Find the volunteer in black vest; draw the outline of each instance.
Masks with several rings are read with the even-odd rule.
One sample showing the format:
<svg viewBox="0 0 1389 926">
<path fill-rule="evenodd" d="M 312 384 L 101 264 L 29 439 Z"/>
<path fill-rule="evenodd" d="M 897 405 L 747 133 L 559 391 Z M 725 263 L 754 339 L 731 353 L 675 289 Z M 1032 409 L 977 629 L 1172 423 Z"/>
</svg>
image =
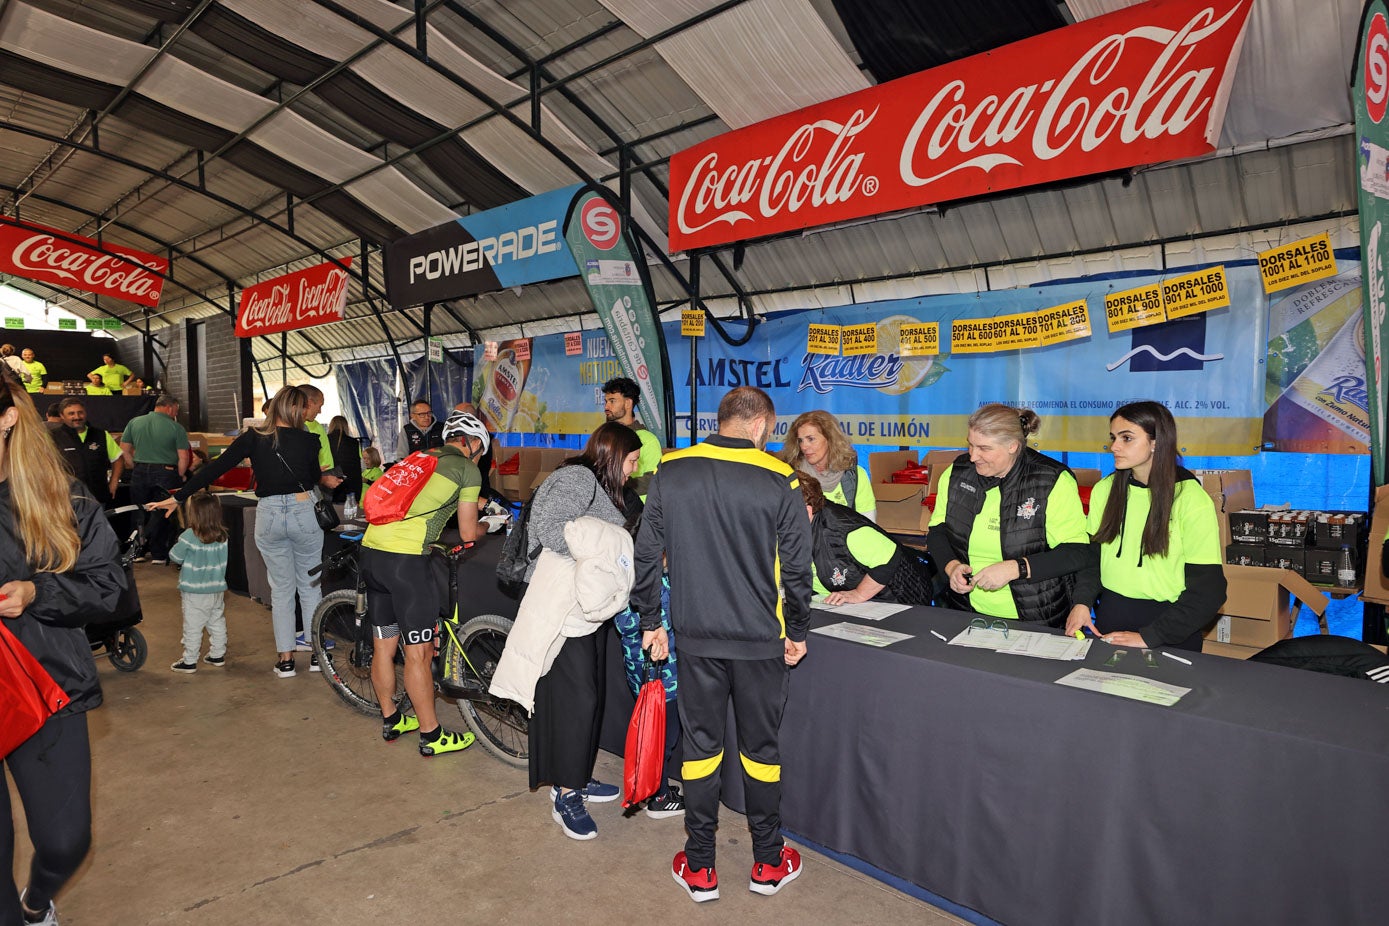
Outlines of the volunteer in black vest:
<svg viewBox="0 0 1389 926">
<path fill-rule="evenodd" d="M 1214 504 L 1194 475 L 1179 464 L 1176 424 L 1170 412 L 1158 402 L 1144 401 L 1119 407 L 1110 419 L 1110 446 L 1116 469 L 1092 490 L 1089 524 L 1099 568 L 1083 571 L 1076 590 L 1076 603 L 1066 622 L 1067 633 L 1086 627 L 1112 645 L 1132 647 L 1168 646 L 1200 652 L 1202 631 L 1215 620 L 1227 593 L 1219 526 Z M 1088 605 L 1096 604 L 1093 621 Z"/>
<path fill-rule="evenodd" d="M 420 400 L 413 403 L 411 407 L 410 420 L 403 428 L 398 442 L 396 461 L 402 460 L 413 452 L 438 448 L 444 446 L 443 431 L 444 423 L 436 420 L 428 401 Z"/>
<path fill-rule="evenodd" d="M 935 568 L 917 553 L 896 542 L 880 527 L 852 509 L 826 499 L 816 478 L 802 473 L 799 478 L 801 491 L 811 523 L 812 543 L 812 586 L 815 594 L 824 596 L 830 605 L 860 603 L 872 599 L 914 605 L 932 605 Z"/>
<path fill-rule="evenodd" d="M 992 617 L 1042 622 L 1059 628 L 1074 605 L 1075 574 L 1090 562 L 1089 539 L 1076 481 L 1066 466 L 1025 446 L 1027 437 L 1039 430 L 1040 419 L 1033 411 L 992 403 L 977 410 L 968 420 L 968 450 L 947 467 L 940 481 L 926 545 L 935 563 L 942 564 L 949 583 L 947 598 L 950 606 Z"/>
<path fill-rule="evenodd" d="M 820 485 L 825 499 L 850 508 L 876 523 L 876 502 L 868 474 L 857 462 L 856 452 L 832 414 L 822 410 L 814 410 L 800 415 L 792 422 L 779 457 L 798 471 L 814 477 Z"/>
<path fill-rule="evenodd" d="M 87 423 L 85 406 L 80 398 L 66 398 L 60 405 L 61 426 L 50 431 L 65 462 L 78 481 L 85 485 L 103 506 L 111 504 L 125 461 L 117 444 L 108 432 Z"/>
</svg>

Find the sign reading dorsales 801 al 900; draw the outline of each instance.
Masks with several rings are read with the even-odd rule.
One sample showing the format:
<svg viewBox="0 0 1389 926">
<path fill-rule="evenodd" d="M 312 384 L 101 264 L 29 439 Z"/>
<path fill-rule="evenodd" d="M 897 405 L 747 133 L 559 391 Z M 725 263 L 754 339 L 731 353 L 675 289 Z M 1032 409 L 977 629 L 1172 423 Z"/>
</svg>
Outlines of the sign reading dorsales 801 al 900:
<svg viewBox="0 0 1389 926">
<path fill-rule="evenodd" d="M 1253 0 L 1163 0 L 1135 5 L 738 129 L 695 145 L 671 157 L 670 248 L 683 251 L 1092 174 L 1209 153 L 1219 137 L 1239 49 Z"/>
</svg>

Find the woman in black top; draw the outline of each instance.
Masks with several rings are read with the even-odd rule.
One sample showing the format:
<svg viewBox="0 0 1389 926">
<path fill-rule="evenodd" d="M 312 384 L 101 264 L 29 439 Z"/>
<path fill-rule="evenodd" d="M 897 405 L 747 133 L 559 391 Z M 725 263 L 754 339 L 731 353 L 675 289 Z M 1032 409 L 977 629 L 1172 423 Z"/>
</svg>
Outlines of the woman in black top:
<svg viewBox="0 0 1389 926">
<path fill-rule="evenodd" d="M 168 514 L 194 493 L 206 487 L 244 459 L 250 459 L 255 478 L 258 503 L 255 518 L 255 540 L 266 566 L 272 594 L 272 620 L 278 654 L 275 671 L 280 678 L 295 676 L 295 595 L 297 591 L 304 618 L 310 617 L 321 599 L 321 591 L 307 571 L 322 560 L 323 532 L 314 513 L 314 490 L 320 479 L 318 436 L 303 429 L 309 399 L 299 387 L 285 386 L 270 401 L 263 426 L 242 432 L 217 459 L 199 471 L 172 498 L 146 506 L 165 510 Z"/>
<path fill-rule="evenodd" d="M 360 441 L 349 434 L 347 419 L 339 414 L 331 419 L 327 431 L 335 468 L 342 474 L 342 480 L 333 491 L 332 498 L 333 502 L 344 502 L 349 494 L 360 501 L 363 489 L 362 478 L 362 465 Z"/>
<path fill-rule="evenodd" d="M 0 923 L 56 922 L 52 897 L 81 865 L 91 840 L 91 760 L 85 712 L 102 703 L 97 672 L 82 625 L 114 610 L 127 581 L 119 563 L 116 539 L 99 505 L 82 485 L 73 481 L 26 391 L 5 369 L 0 369 L 0 621 L 37 660 L 71 701 L 2 758 L 22 803 L 34 852 L 23 897 L 14 882 L 14 836 L 9 784 L 0 779 Z M 14 718 L 0 714 L 0 724 L 14 723 Z"/>
</svg>

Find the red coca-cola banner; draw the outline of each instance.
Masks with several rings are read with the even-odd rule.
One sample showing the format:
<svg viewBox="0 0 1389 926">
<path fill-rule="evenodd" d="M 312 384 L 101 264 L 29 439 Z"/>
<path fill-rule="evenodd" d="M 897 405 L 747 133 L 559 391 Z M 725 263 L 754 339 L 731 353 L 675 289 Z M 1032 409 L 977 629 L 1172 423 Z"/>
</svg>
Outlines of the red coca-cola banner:
<svg viewBox="0 0 1389 926">
<path fill-rule="evenodd" d="M 167 260 L 144 252 L 108 243 L 100 244 L 94 240 L 33 223 L 0 218 L 0 271 L 59 287 L 79 290 L 130 301 L 150 307 L 157 307 L 169 264 Z"/>
<path fill-rule="evenodd" d="M 1252 0 L 1153 0 L 720 135 L 672 156 L 669 233 L 672 251 L 709 246 L 1022 187 L 1208 153 L 1217 141 Z"/>
<path fill-rule="evenodd" d="M 309 327 L 343 319 L 348 275 L 343 267 L 331 262 L 324 263 L 282 276 L 246 288 L 242 293 L 234 333 L 239 337 L 252 337 Z M 352 257 L 341 258 L 343 265 L 351 266 Z"/>
</svg>

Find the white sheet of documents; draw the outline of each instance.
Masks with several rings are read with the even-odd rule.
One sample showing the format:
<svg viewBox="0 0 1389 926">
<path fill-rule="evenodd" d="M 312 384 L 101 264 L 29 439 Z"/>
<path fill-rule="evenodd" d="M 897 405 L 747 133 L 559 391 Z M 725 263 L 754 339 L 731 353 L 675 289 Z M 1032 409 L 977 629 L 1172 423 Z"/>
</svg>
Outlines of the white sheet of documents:
<svg viewBox="0 0 1389 926">
<path fill-rule="evenodd" d="M 1192 689 L 1172 685 L 1137 676 L 1099 671 L 1092 669 L 1078 669 L 1058 680 L 1057 684 L 1085 689 L 1164 706 L 1175 704 Z"/>
<path fill-rule="evenodd" d="M 894 603 L 871 601 L 859 603 L 833 605 L 827 604 L 823 598 L 818 597 L 812 600 L 812 607 L 817 609 L 867 620 L 877 621 L 908 609 L 909 605 Z"/>
<path fill-rule="evenodd" d="M 813 632 L 853 642 L 879 647 L 884 647 L 903 640 L 912 639 L 913 635 L 882 629 L 867 627 L 846 622 L 843 622 L 812 629 Z"/>
</svg>

